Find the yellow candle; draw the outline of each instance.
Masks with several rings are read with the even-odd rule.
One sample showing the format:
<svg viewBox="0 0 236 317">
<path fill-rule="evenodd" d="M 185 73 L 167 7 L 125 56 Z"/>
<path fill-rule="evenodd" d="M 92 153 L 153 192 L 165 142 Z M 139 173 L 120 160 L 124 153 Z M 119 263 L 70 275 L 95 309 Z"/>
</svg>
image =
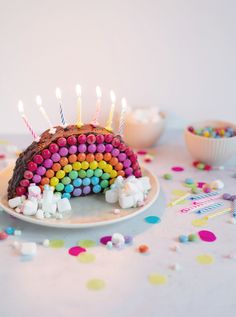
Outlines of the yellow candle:
<svg viewBox="0 0 236 317">
<path fill-rule="evenodd" d="M 83 125 L 82 118 L 82 110 L 81 93 L 81 87 L 80 85 L 76 85 L 76 89 L 77 101 L 77 114 L 78 112 L 77 126 L 79 129 Z"/>
<path fill-rule="evenodd" d="M 101 100 L 102 94 L 101 89 L 98 85 L 96 88 L 97 101 L 96 104 L 96 109 L 94 117 L 91 123 L 95 127 L 99 125 L 98 119 L 100 114 L 101 108 Z"/>
<path fill-rule="evenodd" d="M 114 112 L 115 108 L 115 104 L 116 98 L 115 94 L 113 90 L 111 90 L 110 93 L 111 100 L 112 102 L 111 106 L 108 120 L 106 124 L 106 128 L 108 131 L 112 131 L 112 125 Z"/>
</svg>

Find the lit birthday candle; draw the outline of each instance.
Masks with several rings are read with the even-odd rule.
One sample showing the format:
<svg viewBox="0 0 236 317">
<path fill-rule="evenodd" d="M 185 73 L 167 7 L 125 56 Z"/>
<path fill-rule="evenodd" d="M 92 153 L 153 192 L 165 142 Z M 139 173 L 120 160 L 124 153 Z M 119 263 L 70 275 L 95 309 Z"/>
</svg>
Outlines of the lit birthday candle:
<svg viewBox="0 0 236 317">
<path fill-rule="evenodd" d="M 53 126 L 50 119 L 43 106 L 42 105 L 42 100 L 40 96 L 38 96 L 40 95 L 36 96 L 36 103 L 39 108 L 39 110 L 48 124 L 50 128 L 49 133 L 51 134 L 55 134 L 56 130 Z"/>
<path fill-rule="evenodd" d="M 110 93 L 111 100 L 112 102 L 111 106 L 108 120 L 106 124 L 106 128 L 108 131 L 112 131 L 112 126 L 113 118 L 115 107 L 116 98 L 115 94 L 113 90 L 111 90 Z"/>
<path fill-rule="evenodd" d="M 32 135 L 35 142 L 39 142 L 40 138 L 39 137 L 32 127 L 27 118 L 24 112 L 24 108 L 23 103 L 21 100 L 18 103 L 18 110 L 21 115 L 22 118 L 26 126 Z"/>
<path fill-rule="evenodd" d="M 59 103 L 60 113 L 61 120 L 63 128 L 64 127 L 68 126 L 67 125 L 64 117 L 62 106 L 62 99 L 61 92 L 59 88 L 56 88 L 56 97 Z"/>
<path fill-rule="evenodd" d="M 98 85 L 96 88 L 97 101 L 96 102 L 96 108 L 95 115 L 91 123 L 94 126 L 98 126 L 99 124 L 98 119 L 100 114 L 101 108 L 101 100 L 102 94 L 101 89 Z"/>
<path fill-rule="evenodd" d="M 124 130 L 125 116 L 127 109 L 127 102 L 125 98 L 122 98 L 121 102 L 122 106 L 120 118 L 120 120 L 118 134 L 121 136 L 123 136 Z"/>
<path fill-rule="evenodd" d="M 77 113 L 78 111 L 77 127 L 79 128 L 83 125 L 82 118 L 82 111 L 81 96 L 81 87 L 80 85 L 76 85 L 76 89 L 77 101 Z"/>
</svg>

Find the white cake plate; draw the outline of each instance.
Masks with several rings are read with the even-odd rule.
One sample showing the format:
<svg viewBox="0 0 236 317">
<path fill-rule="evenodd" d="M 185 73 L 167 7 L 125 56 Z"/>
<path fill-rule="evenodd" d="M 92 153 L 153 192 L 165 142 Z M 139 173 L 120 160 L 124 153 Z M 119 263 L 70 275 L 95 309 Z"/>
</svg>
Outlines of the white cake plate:
<svg viewBox="0 0 236 317">
<path fill-rule="evenodd" d="M 16 212 L 8 206 L 7 193 L 8 182 L 12 175 L 13 170 L 13 166 L 9 166 L 0 173 L 0 205 L 4 210 L 4 211 L 12 216 L 24 221 L 35 224 L 44 226 L 62 228 L 86 228 L 99 226 L 113 224 L 133 217 L 148 209 L 155 201 L 159 195 L 160 190 L 160 186 L 158 181 L 154 174 L 149 170 L 143 167 L 142 170 L 143 176 L 147 176 L 150 178 L 151 188 L 144 206 L 136 208 L 120 209 L 118 204 L 110 204 L 106 203 L 104 195 L 100 194 L 89 195 L 84 197 L 74 198 L 70 200 L 72 207 L 72 211 L 66 215 L 63 219 L 58 220 L 53 218 L 47 218 L 40 220 L 33 216 L 26 216 Z M 112 212 L 117 207 L 121 212 L 117 215 Z"/>
</svg>

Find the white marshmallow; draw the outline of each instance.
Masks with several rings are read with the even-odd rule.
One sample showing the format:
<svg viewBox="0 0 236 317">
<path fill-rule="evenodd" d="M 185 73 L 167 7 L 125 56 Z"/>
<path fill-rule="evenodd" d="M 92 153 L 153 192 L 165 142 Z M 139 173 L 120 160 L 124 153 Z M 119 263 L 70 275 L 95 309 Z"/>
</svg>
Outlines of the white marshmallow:
<svg viewBox="0 0 236 317">
<path fill-rule="evenodd" d="M 24 242 L 26 243 L 22 243 L 20 247 L 20 251 L 21 255 L 29 255 L 33 256 L 36 255 L 37 251 L 37 247 L 36 243 L 32 242 Z"/>
<path fill-rule="evenodd" d="M 120 247 L 124 246 L 125 242 L 125 239 L 123 235 L 119 233 L 115 233 L 112 235 L 112 239 L 111 241 L 113 245 L 120 248 Z"/>
<path fill-rule="evenodd" d="M 42 209 L 38 209 L 36 213 L 36 218 L 40 219 L 44 219 L 44 211 Z"/>
<path fill-rule="evenodd" d="M 44 247 L 49 247 L 50 243 L 49 239 L 45 239 L 42 244 L 43 244 Z"/>
<path fill-rule="evenodd" d="M 118 213 L 119 215 L 121 211 L 120 210 L 120 209 L 115 209 L 114 208 L 113 213 L 117 215 Z"/>
<path fill-rule="evenodd" d="M 21 209 L 22 205 L 21 207 L 18 207 L 14 210 L 18 213 L 22 213 L 22 207 Z"/>
<path fill-rule="evenodd" d="M 22 202 L 22 201 L 21 197 L 17 196 L 19 197 L 15 197 L 13 198 L 8 200 L 9 207 L 14 209 L 15 208 L 21 206 Z"/>
<path fill-rule="evenodd" d="M 40 187 L 35 185 L 35 184 L 32 183 L 28 188 L 28 198 L 29 200 L 34 199 L 32 200 L 36 199 L 39 200 L 41 197 L 41 191 Z"/>
<path fill-rule="evenodd" d="M 225 188 L 224 187 L 224 183 L 220 180 L 216 180 L 210 183 L 211 188 L 217 190 Z"/>
<path fill-rule="evenodd" d="M 23 205 L 23 206 L 22 210 L 24 215 L 31 216 L 36 214 L 38 206 L 38 203 L 36 201 L 26 200 Z"/>
<path fill-rule="evenodd" d="M 114 203 L 118 202 L 118 198 L 119 194 L 118 195 L 118 190 L 114 189 L 109 189 L 111 190 L 107 190 L 105 193 L 105 198 L 106 202 L 113 204 Z"/>
<path fill-rule="evenodd" d="M 120 194 L 119 200 L 119 204 L 122 209 L 130 208 L 134 206 L 134 202 L 135 204 L 133 196 L 128 196 L 124 194 L 122 194 L 121 196 Z"/>
<path fill-rule="evenodd" d="M 42 208 L 42 210 L 46 213 L 50 213 L 51 215 L 55 215 L 57 209 L 57 205 L 56 203 L 52 203 L 46 202 L 47 203 L 43 203 Z"/>
<path fill-rule="evenodd" d="M 147 191 L 149 191 L 151 188 L 150 180 L 149 177 L 140 177 L 142 178 L 138 178 L 139 182 L 141 182 L 142 185 L 144 190 Z"/>
<path fill-rule="evenodd" d="M 55 193 L 53 196 L 53 202 L 56 203 L 61 199 L 61 193 Z"/>
<path fill-rule="evenodd" d="M 57 202 L 58 211 L 61 212 L 69 211 L 71 210 L 71 206 L 70 202 L 67 198 L 63 198 Z"/>
</svg>

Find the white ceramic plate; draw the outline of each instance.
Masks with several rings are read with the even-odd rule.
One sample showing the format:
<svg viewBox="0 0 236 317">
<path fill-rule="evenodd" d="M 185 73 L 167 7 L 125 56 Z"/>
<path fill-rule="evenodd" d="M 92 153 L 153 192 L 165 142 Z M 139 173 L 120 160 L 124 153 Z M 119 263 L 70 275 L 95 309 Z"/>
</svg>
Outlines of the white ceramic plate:
<svg viewBox="0 0 236 317">
<path fill-rule="evenodd" d="M 21 220 L 43 226 L 63 228 L 85 228 L 113 224 L 133 217 L 148 209 L 155 201 L 159 195 L 160 187 L 157 178 L 146 168 L 142 167 L 143 176 L 147 176 L 150 178 L 151 186 L 152 187 L 148 195 L 147 201 L 144 206 L 136 208 L 120 209 L 121 210 L 120 214 L 116 215 L 112 212 L 115 208 L 119 208 L 119 204 L 109 204 L 105 202 L 104 195 L 100 194 L 76 198 L 71 199 L 72 211 L 66 215 L 63 219 L 58 220 L 52 218 L 40 220 L 33 216 L 27 216 L 17 213 L 8 206 L 7 193 L 8 182 L 12 174 L 13 166 L 9 166 L 0 173 L 0 206 L 9 214 Z"/>
</svg>

